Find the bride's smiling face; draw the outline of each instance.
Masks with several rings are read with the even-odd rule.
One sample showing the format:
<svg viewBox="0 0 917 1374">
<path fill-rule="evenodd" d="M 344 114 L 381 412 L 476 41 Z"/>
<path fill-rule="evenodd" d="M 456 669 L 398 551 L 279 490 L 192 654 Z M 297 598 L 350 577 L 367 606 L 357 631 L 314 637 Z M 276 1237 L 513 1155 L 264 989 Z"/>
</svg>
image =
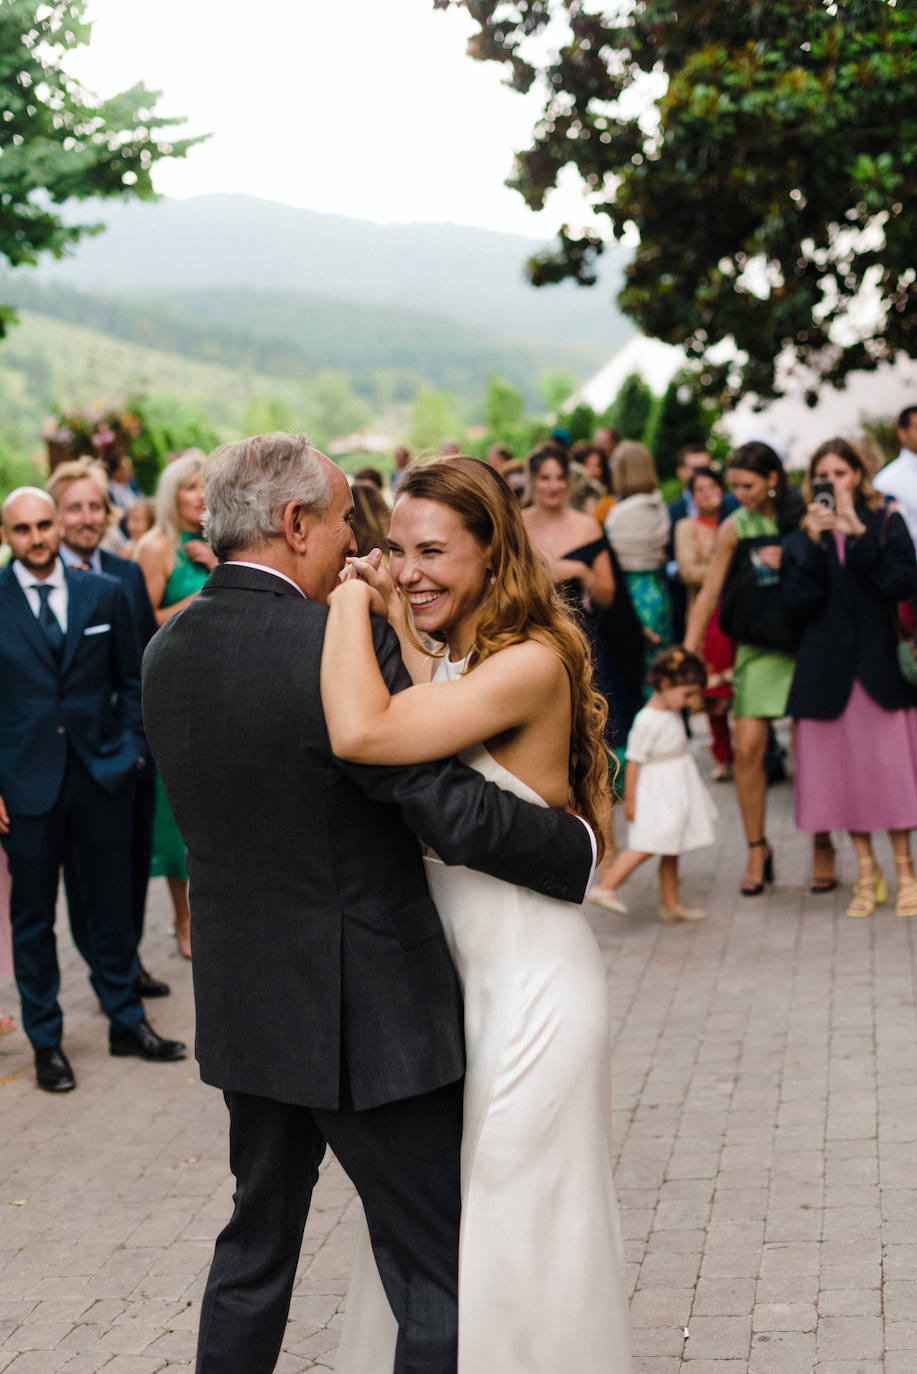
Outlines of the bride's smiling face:
<svg viewBox="0 0 917 1374">
<path fill-rule="evenodd" d="M 481 545 L 465 526 L 456 511 L 436 501 L 406 495 L 397 500 L 393 512 L 389 536 L 390 570 L 395 583 L 410 605 L 414 624 L 418 631 L 429 634 L 438 632 L 446 636 L 453 656 L 463 656 L 470 648 L 490 572 L 490 550 Z"/>
</svg>

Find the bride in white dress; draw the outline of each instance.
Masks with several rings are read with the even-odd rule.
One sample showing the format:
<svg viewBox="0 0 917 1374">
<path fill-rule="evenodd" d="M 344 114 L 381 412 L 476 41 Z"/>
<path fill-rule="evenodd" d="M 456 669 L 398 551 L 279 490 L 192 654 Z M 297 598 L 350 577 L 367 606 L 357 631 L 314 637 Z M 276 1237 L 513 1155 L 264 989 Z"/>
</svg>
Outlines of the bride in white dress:
<svg viewBox="0 0 917 1374">
<path fill-rule="evenodd" d="M 426 859 L 427 876 L 464 989 L 467 1062 L 461 1166 L 462 1212 L 459 1259 L 459 1374 L 631 1374 L 620 1225 L 610 1161 L 610 1069 L 607 985 L 600 952 L 579 908 L 440 861 L 431 852 Z M 608 803 L 607 763 L 603 743 L 604 703 L 592 689 L 585 641 L 555 596 L 549 573 L 532 550 L 511 490 L 487 465 L 461 456 L 410 470 L 399 489 L 390 534 L 391 578 L 364 563 L 332 594 L 322 667 L 322 696 L 333 749 L 342 757 L 378 765 L 417 762 L 456 753 L 499 785 L 541 805 L 573 806 L 601 834 Z M 379 1280 L 365 1227 L 360 1228 L 336 1370 L 341 1374 L 392 1374 L 396 1328 Z M 416 687 L 390 697 L 374 657 L 368 612 L 374 602 L 395 624 Z M 447 656 L 431 661 L 407 628 L 399 596 L 408 602 L 415 630 L 445 642 Z"/>
</svg>

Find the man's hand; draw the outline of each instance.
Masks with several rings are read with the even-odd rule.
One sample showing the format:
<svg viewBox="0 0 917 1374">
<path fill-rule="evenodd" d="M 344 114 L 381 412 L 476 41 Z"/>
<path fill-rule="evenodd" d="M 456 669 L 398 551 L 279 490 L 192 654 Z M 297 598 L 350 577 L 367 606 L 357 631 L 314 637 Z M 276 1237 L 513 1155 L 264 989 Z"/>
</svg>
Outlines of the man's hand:
<svg viewBox="0 0 917 1374">
<path fill-rule="evenodd" d="M 0 797 L 0 834 L 8 834 L 10 830 L 10 819 L 2 797 Z"/>
<path fill-rule="evenodd" d="M 349 558 L 342 577 L 342 581 L 358 579 L 364 582 L 376 592 L 386 608 L 384 612 L 391 621 L 393 615 L 400 615 L 401 607 L 400 598 L 380 550 L 374 549 L 364 558 Z M 373 603 L 370 608 L 377 613 L 377 606 Z"/>
</svg>

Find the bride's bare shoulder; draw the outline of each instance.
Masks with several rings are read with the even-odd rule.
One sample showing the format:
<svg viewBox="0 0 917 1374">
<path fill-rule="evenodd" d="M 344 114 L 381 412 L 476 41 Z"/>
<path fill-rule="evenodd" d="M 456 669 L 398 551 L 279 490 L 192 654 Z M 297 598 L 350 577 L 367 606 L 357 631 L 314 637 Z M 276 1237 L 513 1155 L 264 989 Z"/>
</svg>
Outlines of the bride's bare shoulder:
<svg viewBox="0 0 917 1374">
<path fill-rule="evenodd" d="M 493 654 L 480 665 L 482 669 L 492 664 L 490 671 L 513 679 L 530 689 L 534 686 L 552 689 L 558 684 L 566 681 L 566 670 L 556 650 L 548 644 L 536 639 L 530 638 L 510 645 Z"/>
</svg>

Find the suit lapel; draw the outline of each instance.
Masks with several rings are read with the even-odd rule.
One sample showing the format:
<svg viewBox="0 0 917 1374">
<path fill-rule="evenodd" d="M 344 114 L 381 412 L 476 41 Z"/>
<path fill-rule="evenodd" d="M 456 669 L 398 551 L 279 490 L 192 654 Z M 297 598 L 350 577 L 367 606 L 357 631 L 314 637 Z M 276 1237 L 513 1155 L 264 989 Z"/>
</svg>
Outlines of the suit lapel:
<svg viewBox="0 0 917 1374">
<path fill-rule="evenodd" d="M 59 670 L 48 637 L 33 613 L 26 595 L 9 565 L 0 576 L 0 609 L 5 612 L 18 633 L 30 644 L 41 660 L 56 677 Z"/>
<path fill-rule="evenodd" d="M 73 572 L 66 568 L 65 573 L 68 591 L 67 630 L 61 669 L 62 676 L 68 670 L 77 652 L 84 630 L 88 624 L 95 600 L 91 574 Z"/>
</svg>

